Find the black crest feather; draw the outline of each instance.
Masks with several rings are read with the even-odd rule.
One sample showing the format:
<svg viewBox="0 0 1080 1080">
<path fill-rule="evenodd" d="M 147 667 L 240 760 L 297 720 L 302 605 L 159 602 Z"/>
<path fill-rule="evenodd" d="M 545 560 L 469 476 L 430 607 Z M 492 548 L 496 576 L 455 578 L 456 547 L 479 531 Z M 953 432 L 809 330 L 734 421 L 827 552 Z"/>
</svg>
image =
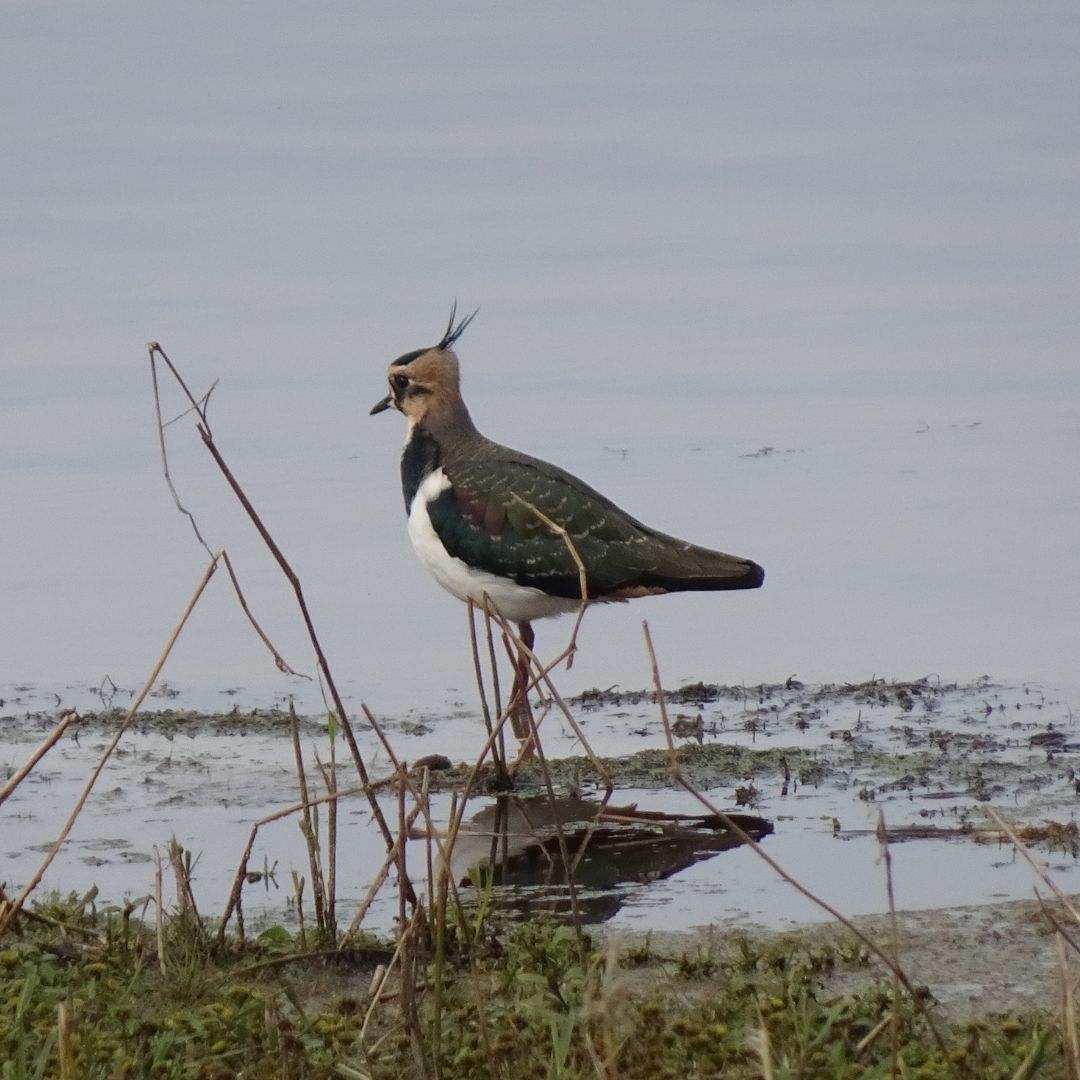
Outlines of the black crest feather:
<svg viewBox="0 0 1080 1080">
<path fill-rule="evenodd" d="M 479 307 L 455 325 L 457 305 L 456 299 L 452 306 L 446 331 L 436 348 L 442 350 L 449 349 L 460 337 L 479 312 Z"/>
</svg>

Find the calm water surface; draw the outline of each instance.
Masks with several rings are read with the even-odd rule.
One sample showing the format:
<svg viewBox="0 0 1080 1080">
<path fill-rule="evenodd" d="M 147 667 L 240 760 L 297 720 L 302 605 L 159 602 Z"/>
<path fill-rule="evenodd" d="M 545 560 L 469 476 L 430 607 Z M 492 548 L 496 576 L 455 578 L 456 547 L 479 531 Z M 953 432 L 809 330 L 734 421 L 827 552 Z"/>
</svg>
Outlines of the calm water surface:
<svg viewBox="0 0 1080 1080">
<path fill-rule="evenodd" d="M 220 447 L 300 576 L 325 649 L 351 708 L 364 699 L 381 715 L 430 714 L 473 698 L 463 610 L 424 576 L 407 545 L 397 472 L 400 416 L 368 417 L 393 356 L 438 339 L 452 298 L 483 311 L 460 344 L 467 400 L 482 431 L 573 470 L 658 528 L 758 559 L 769 573 L 761 593 L 671 597 L 591 611 L 564 691 L 649 681 L 639 620 L 649 618 L 666 680 L 741 682 L 978 675 L 1076 685 L 1080 456 L 1078 55 L 1080 15 L 1074 5 L 947 4 L 889 11 L 826 3 L 807 9 L 557 5 L 516 13 L 327 5 L 315 19 L 287 5 L 153 9 L 109 1 L 89 9 L 12 5 L 0 47 L 4 124 L 0 349 L 0 695 L 10 704 L 48 691 L 76 704 L 107 675 L 124 690 L 142 685 L 206 563 L 162 481 L 144 342 L 160 340 L 199 393 L 219 379 L 210 410 Z M 188 418 L 168 428 L 173 476 L 213 547 L 227 546 L 258 618 L 295 668 L 314 670 L 289 589 L 207 459 Z M 218 575 L 164 673 L 191 706 L 263 705 L 293 693 L 318 710 L 319 693 L 276 672 Z M 562 646 L 566 622 L 539 626 L 541 652 Z"/>
</svg>

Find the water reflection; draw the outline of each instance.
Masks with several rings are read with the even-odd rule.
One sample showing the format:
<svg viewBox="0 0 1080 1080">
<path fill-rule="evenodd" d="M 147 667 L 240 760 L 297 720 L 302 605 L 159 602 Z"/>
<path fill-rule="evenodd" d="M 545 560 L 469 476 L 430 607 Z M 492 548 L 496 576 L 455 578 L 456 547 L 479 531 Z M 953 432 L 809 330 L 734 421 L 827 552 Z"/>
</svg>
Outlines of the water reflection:
<svg viewBox="0 0 1080 1080">
<path fill-rule="evenodd" d="M 583 921 L 604 922 L 619 910 L 634 886 L 665 879 L 698 862 L 745 843 L 721 816 L 680 814 L 640 809 L 634 804 L 620 806 L 576 797 L 559 798 L 501 796 L 463 825 L 451 857 L 454 879 L 465 888 L 493 886 L 493 905 L 525 914 L 572 912 L 575 901 Z M 756 841 L 772 833 L 772 822 L 752 815 L 731 813 L 729 820 Z"/>
</svg>

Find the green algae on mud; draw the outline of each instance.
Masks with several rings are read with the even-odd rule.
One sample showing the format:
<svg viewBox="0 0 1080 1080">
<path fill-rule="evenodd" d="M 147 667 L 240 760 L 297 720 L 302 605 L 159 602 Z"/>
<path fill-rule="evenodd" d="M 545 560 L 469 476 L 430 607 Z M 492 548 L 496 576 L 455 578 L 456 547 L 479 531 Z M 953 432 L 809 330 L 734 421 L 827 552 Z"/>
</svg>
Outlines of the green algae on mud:
<svg viewBox="0 0 1080 1080">
<path fill-rule="evenodd" d="M 135 714 L 128 728 L 133 732 L 156 733 L 168 736 L 184 736 L 195 737 L 207 733 L 243 736 L 250 734 L 289 735 L 291 719 L 288 711 L 276 708 L 255 708 L 243 710 L 238 706 L 228 711 L 216 712 L 179 708 L 141 710 Z M 128 714 L 123 708 L 111 707 L 97 711 L 89 710 L 78 713 L 76 731 L 95 733 L 112 733 Z M 33 713 L 22 716 L 0 716 L 0 726 L 24 728 L 31 724 L 40 729 L 56 721 L 54 717 L 44 713 Z M 325 734 L 327 722 L 326 717 L 298 716 L 298 721 L 304 733 L 314 735 Z"/>
<path fill-rule="evenodd" d="M 815 751 L 803 751 L 781 748 L 758 750 L 741 746 L 713 744 L 708 746 L 687 745 L 676 748 L 675 758 L 684 777 L 696 786 L 713 787 L 754 776 L 783 774 L 785 764 L 800 783 L 812 784 L 822 780 L 830 773 L 830 765 Z M 649 749 L 626 755 L 599 759 L 616 788 L 657 789 L 674 786 L 668 752 L 660 749 Z M 606 778 L 589 757 L 583 755 L 546 761 L 544 765 L 532 760 L 523 761 L 515 774 L 516 788 L 541 791 L 544 785 L 544 768 L 557 787 L 569 790 L 580 784 L 602 787 Z M 473 767 L 462 762 L 450 769 L 431 774 L 432 790 L 448 790 L 461 785 Z M 498 779 L 493 768 L 485 766 L 479 774 L 481 786 L 497 786 Z"/>
</svg>

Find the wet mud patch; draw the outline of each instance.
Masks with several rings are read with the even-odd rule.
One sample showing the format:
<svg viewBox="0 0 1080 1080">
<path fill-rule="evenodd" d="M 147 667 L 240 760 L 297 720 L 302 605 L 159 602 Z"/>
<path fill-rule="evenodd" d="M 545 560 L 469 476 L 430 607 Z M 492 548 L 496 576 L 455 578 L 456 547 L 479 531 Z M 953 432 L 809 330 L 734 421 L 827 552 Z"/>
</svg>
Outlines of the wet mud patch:
<svg viewBox="0 0 1080 1080">
<path fill-rule="evenodd" d="M 665 693 L 682 774 L 720 810 L 756 814 L 774 826 L 762 843 L 781 865 L 847 915 L 871 915 L 887 909 L 876 830 L 880 808 L 893 843 L 897 904 L 910 911 L 1030 898 L 1034 875 L 990 824 L 985 806 L 1026 827 L 1038 861 L 1066 890 L 1080 891 L 1076 867 L 1079 733 L 1068 698 L 1034 685 L 1002 685 L 985 678 L 966 685 L 934 679 L 818 685 L 789 681 L 747 688 L 693 683 Z M 44 887 L 83 891 L 92 883 L 112 901 L 150 891 L 153 855 L 175 837 L 196 858 L 195 889 L 209 912 L 222 906 L 253 822 L 295 802 L 299 795 L 287 714 L 279 708 L 234 708 L 218 714 L 171 708 L 139 714 L 110 763 Z M 611 923 L 628 931 L 706 925 L 785 928 L 826 919 L 821 911 L 797 895 L 749 850 L 732 850 L 660 880 L 631 887 Z M 702 813 L 700 803 L 672 782 L 656 698 L 651 692 L 610 689 L 585 692 L 568 704 L 615 787 L 616 802 L 676 814 Z M 123 715 L 117 709 L 86 712 L 4 806 L 3 878 L 11 886 L 30 877 L 42 846 L 50 843 Z M 433 811 L 445 817 L 471 766 L 462 756 L 480 748 L 483 728 L 477 712 L 453 700 L 440 710 L 379 718 L 401 760 L 445 756 L 453 767 L 432 775 Z M 305 871 L 307 859 L 294 819 L 284 819 L 261 832 L 252 861 L 267 872 L 245 905 L 270 921 L 292 919 L 290 870 Z M 354 797 L 342 803 L 338 902 L 345 909 L 364 895 L 384 850 L 364 800 Z M 546 710 L 541 730 L 552 783 L 561 792 L 598 797 L 605 781 L 556 708 Z M 44 708 L 0 717 L 0 780 L 11 775 L 55 721 L 55 712 Z M 340 738 L 332 749 L 323 717 L 302 719 L 301 745 L 311 775 L 333 755 L 349 778 L 352 766 Z M 364 720 L 353 719 L 354 730 L 372 777 L 388 776 L 392 765 Z M 539 765 L 528 762 L 519 773 L 516 793 L 527 797 L 547 789 Z M 391 926 L 394 913 L 390 902 L 370 912 L 375 928 Z M 475 810 L 492 805 L 481 776 Z M 396 816 L 396 796 L 388 791 L 384 806 Z"/>
<path fill-rule="evenodd" d="M 676 758 L 681 774 L 704 791 L 755 783 L 756 796 L 786 798 L 823 788 L 856 793 L 861 803 L 917 803 L 921 818 L 968 815 L 982 803 L 1007 798 L 1014 811 L 1036 801 L 1045 809 L 1048 800 L 1071 812 L 1080 797 L 1080 779 L 1075 768 L 1080 736 L 1070 705 L 1033 686 L 1001 686 L 984 679 L 970 685 L 928 680 L 809 686 L 796 681 L 748 688 L 696 683 L 664 694 L 676 737 Z M 622 719 L 624 744 L 659 734 L 655 693 L 591 690 L 571 700 L 580 718 Z M 662 746 L 602 757 L 604 769 L 617 786 L 655 789 L 673 786 L 667 752 Z M 553 777 L 561 783 L 603 784 L 604 778 L 587 756 L 577 755 L 550 762 Z M 541 778 L 538 765 L 526 763 L 520 775 L 525 784 L 537 784 Z M 440 776 L 440 784 L 458 783 L 461 769 Z"/>
<path fill-rule="evenodd" d="M 959 907 L 900 912 L 897 916 L 898 959 L 914 986 L 926 989 L 937 1010 L 959 1024 L 992 1015 L 1008 1015 L 1022 1010 L 1052 1010 L 1060 990 L 1060 960 L 1056 941 L 1037 901 L 1012 901 Z M 656 929 L 645 933 L 607 930 L 603 937 L 621 960 L 630 986 L 648 986 L 659 977 L 679 976 L 684 995 L 706 997 L 714 991 L 713 980 L 727 977 L 733 967 L 744 966 L 749 956 L 758 970 L 771 961 L 777 965 L 813 964 L 825 998 L 859 994 L 883 979 L 883 967 L 872 959 L 867 948 L 841 926 L 826 924 L 779 932 L 762 928 L 732 932 L 714 927 L 672 932 Z M 889 915 L 856 916 L 855 927 L 892 954 L 892 927 Z M 1070 918 L 1056 903 L 1050 908 L 1065 926 Z"/>
</svg>

